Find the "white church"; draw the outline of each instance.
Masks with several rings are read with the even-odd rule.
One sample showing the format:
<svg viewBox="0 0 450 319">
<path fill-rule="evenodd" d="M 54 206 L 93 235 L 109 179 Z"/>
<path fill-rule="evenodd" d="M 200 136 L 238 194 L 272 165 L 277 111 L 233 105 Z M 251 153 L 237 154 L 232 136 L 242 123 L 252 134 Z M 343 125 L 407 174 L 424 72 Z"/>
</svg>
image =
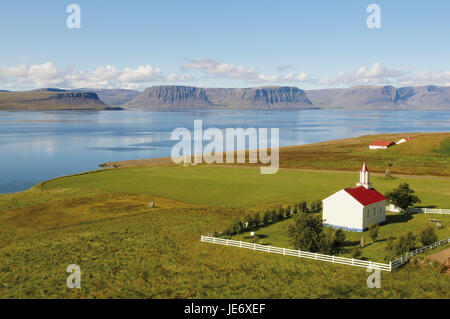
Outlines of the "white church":
<svg viewBox="0 0 450 319">
<path fill-rule="evenodd" d="M 323 220 L 324 225 L 343 229 L 349 231 L 361 232 L 367 230 L 369 225 L 373 222 L 380 224 L 386 222 L 386 198 L 380 193 L 374 189 L 370 180 L 370 174 L 365 162 L 360 172 L 360 180 L 355 187 L 343 189 L 324 199 L 323 202 Z"/>
</svg>

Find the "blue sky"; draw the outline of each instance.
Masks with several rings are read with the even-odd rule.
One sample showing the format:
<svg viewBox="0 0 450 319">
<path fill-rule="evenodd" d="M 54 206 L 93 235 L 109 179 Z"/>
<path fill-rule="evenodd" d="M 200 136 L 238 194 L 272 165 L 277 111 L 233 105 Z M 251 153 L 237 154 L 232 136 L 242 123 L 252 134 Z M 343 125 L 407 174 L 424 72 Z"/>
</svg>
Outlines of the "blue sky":
<svg viewBox="0 0 450 319">
<path fill-rule="evenodd" d="M 420 85 L 425 84 L 450 85 L 450 1 L 365 1 L 353 0 L 331 1 L 251 1 L 202 1 L 148 1 L 58 0 L 28 1 L 16 0 L 2 4 L 0 14 L 3 44 L 0 53 L 0 88 L 23 89 L 45 86 L 66 87 L 121 87 L 141 89 L 151 85 L 174 84 L 207 86 L 242 87 L 265 85 L 293 85 L 304 89 L 366 85 Z M 381 29 L 369 29 L 366 24 L 367 16 L 366 7 L 373 2 L 381 7 Z M 68 29 L 66 7 L 73 2 L 81 7 L 81 29 Z"/>
</svg>

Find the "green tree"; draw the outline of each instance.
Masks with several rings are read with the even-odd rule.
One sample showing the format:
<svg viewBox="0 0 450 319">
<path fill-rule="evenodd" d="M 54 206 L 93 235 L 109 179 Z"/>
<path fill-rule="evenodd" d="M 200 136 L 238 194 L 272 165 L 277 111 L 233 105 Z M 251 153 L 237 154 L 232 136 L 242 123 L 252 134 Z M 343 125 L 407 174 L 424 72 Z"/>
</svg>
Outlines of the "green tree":
<svg viewBox="0 0 450 319">
<path fill-rule="evenodd" d="M 308 213 L 308 206 L 306 202 L 304 201 L 300 203 L 299 202 L 299 207 L 301 212 L 304 213 Z"/>
<path fill-rule="evenodd" d="M 277 219 L 280 220 L 284 219 L 285 214 L 285 210 L 284 208 L 280 206 L 277 212 Z"/>
<path fill-rule="evenodd" d="M 271 218 L 272 223 L 273 222 L 276 222 L 278 220 L 278 216 L 276 210 L 272 210 L 270 214 Z"/>
<path fill-rule="evenodd" d="M 244 218 L 244 225 L 243 223 L 244 229 L 246 224 L 248 229 L 249 228 L 253 227 L 253 219 L 251 215 L 249 214 L 247 214 Z"/>
<path fill-rule="evenodd" d="M 369 234 L 374 244 L 379 237 L 379 225 L 377 223 L 373 222 L 369 224 Z"/>
<path fill-rule="evenodd" d="M 438 237 L 433 226 L 430 225 L 424 229 L 419 233 L 419 241 L 425 246 L 430 245 L 438 241 Z"/>
<path fill-rule="evenodd" d="M 263 216 L 262 221 L 264 225 L 268 225 L 269 222 L 271 217 L 270 211 L 265 211 Z"/>
<path fill-rule="evenodd" d="M 300 214 L 295 217 L 294 222 L 288 229 L 288 235 L 293 246 L 297 249 L 306 251 L 315 252 L 319 251 L 319 246 L 321 239 L 323 228 L 322 220 L 321 216 L 312 215 L 306 214 Z"/>
<path fill-rule="evenodd" d="M 320 200 L 316 200 L 316 208 L 317 210 L 321 210 L 322 208 L 322 201 Z"/>
<path fill-rule="evenodd" d="M 242 233 L 243 229 L 244 231 L 244 226 L 241 220 L 236 220 L 233 225 L 232 229 L 234 233 L 234 234 L 238 234 Z"/>
<path fill-rule="evenodd" d="M 261 222 L 260 214 L 259 213 L 255 213 L 253 216 L 252 222 L 254 227 L 257 227 Z"/>
<path fill-rule="evenodd" d="M 408 232 L 407 234 L 399 237 L 395 240 L 391 238 L 388 243 L 385 249 L 385 261 L 392 261 L 401 256 L 414 249 L 416 245 L 417 236 L 412 233 L 413 232 Z"/>
<path fill-rule="evenodd" d="M 393 204 L 401 209 L 404 214 L 408 212 L 410 207 L 417 203 L 420 203 L 421 201 L 415 194 L 414 196 L 415 191 L 411 189 L 407 183 L 401 183 L 399 187 L 390 192 L 386 193 L 386 198 L 388 199 L 389 203 Z"/>
</svg>

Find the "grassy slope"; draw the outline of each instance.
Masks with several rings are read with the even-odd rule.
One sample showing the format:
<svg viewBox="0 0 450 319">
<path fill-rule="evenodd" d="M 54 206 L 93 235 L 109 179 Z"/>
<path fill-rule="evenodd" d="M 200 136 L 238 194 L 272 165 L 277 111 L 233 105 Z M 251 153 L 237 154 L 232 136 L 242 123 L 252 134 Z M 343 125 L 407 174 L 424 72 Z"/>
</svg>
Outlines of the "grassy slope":
<svg viewBox="0 0 450 319">
<path fill-rule="evenodd" d="M 396 273 L 383 273 L 381 289 L 368 289 L 366 285 L 367 271 L 363 269 L 254 252 L 235 248 L 199 243 L 199 235 L 225 228 L 235 217 L 245 215 L 248 210 L 261 209 L 269 205 L 317 199 L 355 182 L 358 174 L 338 173 L 320 173 L 283 170 L 275 175 L 260 175 L 258 170 L 241 168 L 181 167 L 159 167 L 110 170 L 58 179 L 46 182 L 26 192 L 0 196 L 0 297 L 59 297 L 70 298 L 74 297 L 225 298 L 348 298 L 352 297 L 375 298 L 379 297 L 422 298 L 432 297 L 449 298 L 450 279 L 424 266 L 408 265 Z M 400 178 L 388 180 L 376 176 L 373 181 L 380 191 L 388 190 L 404 181 L 408 181 L 427 205 L 450 207 L 450 184 L 447 180 L 413 179 Z M 82 270 L 82 290 L 69 290 L 65 286 L 67 264 L 78 263 Z M 151 210 L 147 204 L 154 200 L 157 207 Z"/>
<path fill-rule="evenodd" d="M 82 98 L 72 99 L 68 98 L 59 100 L 52 101 L 51 98 L 62 92 L 32 91 L 24 91 L 22 92 L 0 92 L 0 110 L 56 110 L 73 109 L 104 110 L 107 106 L 100 101 L 92 99 L 90 103 L 86 103 Z M 72 101 L 69 103 L 65 104 L 67 101 Z M 78 100 L 79 105 L 75 103 Z"/>
<path fill-rule="evenodd" d="M 346 241 L 341 252 L 342 256 L 351 258 L 351 248 L 359 246 L 361 237 L 365 237 L 365 247 L 362 251 L 362 259 L 367 259 L 379 262 L 384 262 L 384 256 L 388 238 L 392 237 L 395 238 L 400 234 L 411 231 L 417 234 L 428 225 L 432 225 L 429 220 L 432 218 L 438 219 L 445 227 L 436 231 L 439 239 L 450 238 L 450 215 L 428 214 L 416 214 L 411 216 L 407 216 L 403 214 L 388 213 L 386 225 L 380 226 L 380 237 L 374 244 L 371 239 L 368 231 L 362 233 L 345 231 Z M 249 232 L 234 236 L 233 239 L 238 240 L 253 242 L 279 247 L 284 247 L 294 249 L 287 235 L 288 226 L 293 223 L 293 219 L 291 218 L 273 224 L 266 227 L 262 227 L 254 231 L 261 237 L 255 241 L 249 237 Z"/>
<path fill-rule="evenodd" d="M 360 169 L 363 162 L 367 162 L 371 172 L 384 173 L 388 167 L 393 174 L 450 176 L 450 132 L 444 133 L 417 133 L 372 135 L 297 146 L 280 147 L 280 166 L 284 168 L 323 170 L 356 171 Z M 390 140 L 397 141 L 404 136 L 412 136 L 416 138 L 404 144 L 395 145 L 387 150 L 370 150 L 368 147 L 373 140 Z M 121 167 L 136 167 L 160 165 L 172 165 L 171 159 L 136 160 L 119 162 L 115 164 Z"/>
<path fill-rule="evenodd" d="M 280 161 L 282 167 L 295 168 L 302 168 L 348 170 L 354 170 L 359 168 L 362 162 L 367 162 L 372 172 L 383 172 L 388 168 L 395 174 L 431 175 L 450 176 L 450 154 L 448 150 L 450 142 L 450 133 L 410 133 L 406 134 L 389 134 L 365 136 L 355 138 L 331 141 L 309 145 L 297 146 L 284 148 L 280 153 Z M 416 138 L 408 142 L 391 147 L 386 150 L 370 150 L 368 147 L 373 140 L 388 140 L 397 141 L 404 136 L 411 136 Z"/>
</svg>

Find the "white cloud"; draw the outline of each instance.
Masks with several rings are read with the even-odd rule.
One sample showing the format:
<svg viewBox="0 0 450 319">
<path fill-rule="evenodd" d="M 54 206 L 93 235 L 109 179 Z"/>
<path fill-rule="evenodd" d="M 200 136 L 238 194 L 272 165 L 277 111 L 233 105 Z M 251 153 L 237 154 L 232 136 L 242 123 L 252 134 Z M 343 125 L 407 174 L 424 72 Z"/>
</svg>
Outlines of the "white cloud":
<svg viewBox="0 0 450 319">
<path fill-rule="evenodd" d="M 402 69 L 393 69 L 383 66 L 381 63 L 377 62 L 370 68 L 362 65 L 359 69 L 352 73 L 340 72 L 334 77 L 324 77 L 317 82 L 322 85 L 366 85 L 385 84 L 390 83 L 397 78 L 406 74 Z"/>
<path fill-rule="evenodd" d="M 431 85 L 446 86 L 450 86 L 450 71 L 445 71 L 445 70 L 433 73 L 429 70 L 425 70 L 415 75 L 403 77 L 399 79 L 398 83 L 405 86 L 414 85 Z"/>
<path fill-rule="evenodd" d="M 24 64 L 16 66 L 6 66 L 0 67 L 0 85 L 6 87 L 12 88 L 44 87 L 77 88 L 85 87 L 86 88 L 130 88 L 139 89 L 144 88 L 146 83 L 157 81 L 166 81 L 159 68 L 155 68 L 150 65 L 140 66 L 134 69 L 130 68 L 119 69 L 110 65 L 100 66 L 89 72 L 72 68 L 63 69 L 56 67 L 50 62 L 28 66 Z M 182 77 L 185 81 L 188 77 Z"/>
<path fill-rule="evenodd" d="M 195 59 L 188 62 L 181 66 L 182 70 L 195 70 L 200 71 L 209 76 L 217 78 L 226 78 L 238 80 L 250 83 L 278 83 L 301 82 L 305 81 L 308 77 L 308 76 L 305 72 L 295 75 L 292 71 L 286 75 L 270 74 L 257 73 L 254 67 L 247 67 L 234 65 L 229 63 L 216 61 L 208 58 L 204 58 L 202 59 Z"/>
</svg>

